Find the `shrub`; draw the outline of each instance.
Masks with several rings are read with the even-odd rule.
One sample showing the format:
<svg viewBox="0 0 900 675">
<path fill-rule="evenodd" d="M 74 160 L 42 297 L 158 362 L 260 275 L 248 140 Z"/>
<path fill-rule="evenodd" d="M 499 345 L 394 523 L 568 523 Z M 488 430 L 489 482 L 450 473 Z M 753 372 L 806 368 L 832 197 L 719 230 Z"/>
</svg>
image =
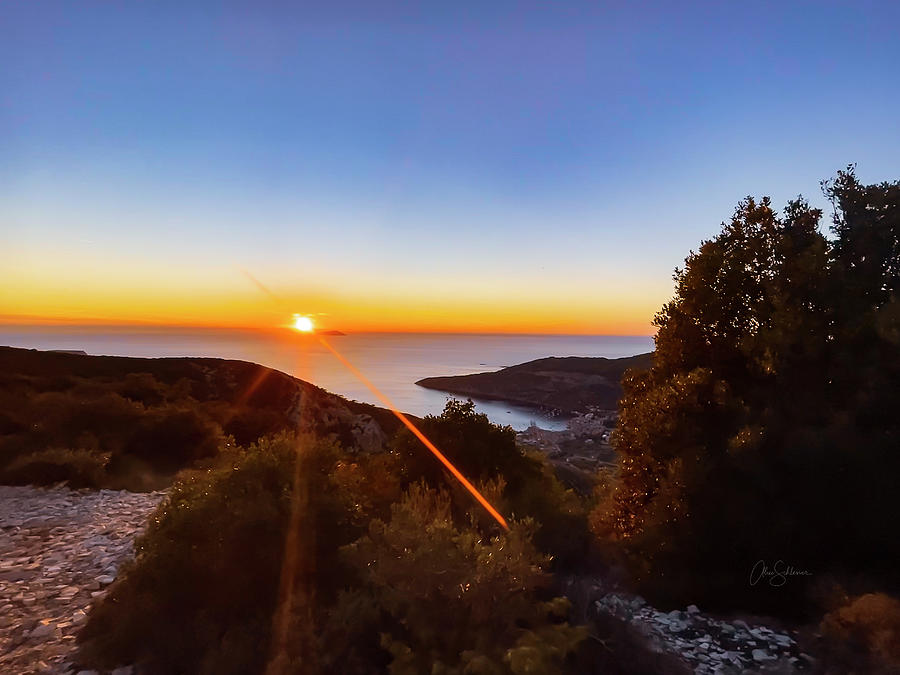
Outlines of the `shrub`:
<svg viewBox="0 0 900 675">
<path fill-rule="evenodd" d="M 0 482 L 11 484 L 25 485 L 29 484 L 46 485 L 63 482 L 73 489 L 86 488 L 97 488 L 105 484 L 106 476 L 106 467 L 110 457 L 108 453 L 100 453 L 83 449 L 51 448 L 19 457 L 8 464 L 0 473 Z"/>
<path fill-rule="evenodd" d="M 566 624 L 567 602 L 550 596 L 544 571 L 550 558 L 539 553 L 531 542 L 534 522 L 514 523 L 510 533 L 488 538 L 474 524 L 478 515 L 467 511 L 455 516 L 449 495 L 414 483 L 396 504 L 401 485 L 392 475 L 397 457 L 344 455 L 334 445 L 306 437 L 278 436 L 245 450 L 226 451 L 222 467 L 186 474 L 154 516 L 146 533 L 136 543 L 137 555 L 101 603 L 94 607 L 80 636 L 82 662 L 93 667 L 106 668 L 132 662 L 148 673 L 255 673 L 274 663 L 278 672 L 331 673 L 414 673 L 432 665 L 446 673 L 559 673 L 583 637 L 583 630 Z M 502 479 L 482 486 L 492 499 L 499 499 Z"/>
<path fill-rule="evenodd" d="M 555 565 L 574 566 L 583 558 L 589 542 L 585 507 L 575 493 L 562 485 L 546 458 L 539 454 L 526 454 L 516 443 L 515 432 L 510 428 L 491 423 L 486 415 L 476 412 L 474 402 L 451 399 L 440 416 L 426 416 L 421 425 L 422 431 L 460 470 L 467 478 L 475 482 L 503 479 L 502 504 L 507 514 L 515 518 L 532 517 L 537 523 L 534 540 L 540 550 L 553 556 Z M 405 486 L 422 479 L 431 487 L 450 486 L 455 512 L 458 517 L 470 509 L 473 503 L 470 496 L 457 487 L 455 479 L 449 478 L 442 466 L 409 431 L 404 429 L 398 434 L 393 446 Z"/>
<path fill-rule="evenodd" d="M 147 411 L 139 419 L 123 448 L 123 453 L 143 459 L 151 463 L 155 469 L 165 472 L 173 472 L 196 460 L 211 457 L 215 455 L 222 440 L 222 433 L 218 425 L 207 420 L 197 410 L 166 407 Z"/>
<path fill-rule="evenodd" d="M 883 593 L 870 593 L 855 598 L 846 605 L 827 614 L 822 621 L 821 628 L 824 635 L 831 643 L 832 659 L 850 666 L 867 661 L 870 669 L 881 672 L 895 672 L 900 670 L 900 601 Z"/>
<path fill-rule="evenodd" d="M 331 672 L 371 672 L 371 663 L 388 662 L 391 675 L 425 673 L 561 673 L 566 659 L 584 637 L 584 630 L 565 623 L 569 602 L 561 598 L 538 599 L 546 590 L 548 558 L 538 553 L 531 542 L 533 522 L 515 523 L 509 533 L 488 539 L 469 527 L 458 527 L 453 520 L 450 496 L 416 483 L 392 510 L 390 521 L 372 520 L 367 535 L 342 550 L 345 560 L 362 581 L 358 587 L 342 594 L 325 622 L 323 650 Z"/>
<path fill-rule="evenodd" d="M 94 608 L 80 637 L 84 660 L 108 668 L 124 663 L 141 663 L 151 672 L 232 673 L 258 672 L 264 665 L 283 557 L 284 535 L 291 509 L 291 483 L 298 440 L 283 435 L 233 455 L 229 467 L 190 474 L 174 486 L 171 493 L 154 516 L 146 533 L 136 543 L 137 557 L 100 605 Z M 328 448 L 315 445 L 307 439 L 299 442 L 310 452 L 328 452 Z"/>
</svg>

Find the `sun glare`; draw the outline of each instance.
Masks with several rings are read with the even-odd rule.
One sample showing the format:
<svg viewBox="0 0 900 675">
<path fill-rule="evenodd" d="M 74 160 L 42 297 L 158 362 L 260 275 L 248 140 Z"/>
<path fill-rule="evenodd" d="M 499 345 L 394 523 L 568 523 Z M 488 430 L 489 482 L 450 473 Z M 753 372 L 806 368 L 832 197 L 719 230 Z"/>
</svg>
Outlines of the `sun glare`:
<svg viewBox="0 0 900 675">
<path fill-rule="evenodd" d="M 312 332 L 314 328 L 313 320 L 310 317 L 297 314 L 295 313 L 293 325 L 294 329 L 301 332 Z"/>
</svg>

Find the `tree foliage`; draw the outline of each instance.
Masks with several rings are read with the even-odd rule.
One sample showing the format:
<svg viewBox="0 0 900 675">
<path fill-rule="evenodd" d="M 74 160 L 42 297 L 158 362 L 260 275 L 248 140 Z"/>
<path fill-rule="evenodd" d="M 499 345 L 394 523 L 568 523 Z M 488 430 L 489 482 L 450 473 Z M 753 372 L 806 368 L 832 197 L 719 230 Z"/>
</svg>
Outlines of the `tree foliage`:
<svg viewBox="0 0 900 675">
<path fill-rule="evenodd" d="M 582 562 L 589 542 L 585 506 L 572 490 L 566 489 L 558 479 L 544 456 L 525 453 L 516 443 L 515 431 L 511 427 L 492 424 L 485 414 L 476 412 L 474 402 L 449 399 L 441 416 L 426 416 L 421 423 L 422 432 L 470 479 L 476 481 L 494 481 L 502 478 L 503 490 L 499 496 L 503 512 L 515 518 L 532 517 L 537 523 L 534 539 L 540 550 L 553 556 L 554 565 L 577 566 Z M 392 447 L 405 487 L 421 479 L 433 487 L 449 487 L 454 497 L 453 503 L 457 514 L 467 511 L 473 502 L 443 467 L 408 430 L 403 429 L 397 435 Z"/>
<path fill-rule="evenodd" d="M 499 532 L 466 493 L 427 484 L 425 470 L 402 468 L 402 455 L 352 453 L 311 436 L 265 438 L 251 448 L 222 451 L 219 467 L 187 474 L 174 488 L 137 544 L 137 557 L 101 604 L 94 608 L 80 637 L 84 662 L 105 668 L 133 662 L 148 673 L 253 673 L 274 662 L 278 673 L 560 673 L 583 638 L 583 630 L 566 624 L 567 603 L 549 593 L 547 569 L 551 559 L 531 542 L 538 525 L 528 518 L 510 518 L 511 532 Z M 506 430 L 483 422 L 468 405 L 453 405 L 436 421 L 448 435 L 457 424 L 460 438 L 475 441 L 482 431 L 492 440 L 508 438 Z M 558 483 L 550 483 L 540 463 L 507 455 L 510 468 L 518 461 L 533 469 L 518 477 L 524 496 L 551 488 L 540 504 L 552 522 L 554 508 L 569 497 Z M 478 482 L 488 498 L 504 507 L 507 486 L 502 475 L 488 469 Z M 474 445 L 489 454 L 491 445 Z"/>
<path fill-rule="evenodd" d="M 358 571 L 362 583 L 342 595 L 328 619 L 326 634 L 332 639 L 324 653 L 337 657 L 333 672 L 371 672 L 372 655 L 379 647 L 390 655 L 390 672 L 394 675 L 411 675 L 424 672 L 452 674 L 549 673 L 562 672 L 564 661 L 584 637 L 584 630 L 565 624 L 569 604 L 561 598 L 539 600 L 548 580 L 543 570 L 550 560 L 536 551 L 531 542 L 532 523 L 515 524 L 510 533 L 487 538 L 476 529 L 455 525 L 449 495 L 418 484 L 411 486 L 402 501 L 393 507 L 390 521 L 372 520 L 367 534 L 341 551 L 349 567 Z M 360 607 L 368 607 L 368 621 L 359 621 Z"/>
<path fill-rule="evenodd" d="M 620 471 L 613 488 L 592 515 L 592 526 L 602 536 L 623 541 L 632 552 L 638 578 L 648 590 L 673 600 L 706 597 L 710 603 L 753 605 L 770 610 L 794 604 L 804 589 L 803 578 L 778 589 L 750 587 L 748 573 L 757 560 L 782 561 L 817 574 L 866 571 L 887 584 L 897 584 L 897 574 L 886 561 L 900 558 L 900 544 L 889 532 L 898 510 L 890 486 L 900 468 L 900 429 L 896 412 L 900 399 L 900 183 L 861 185 L 851 167 L 823 186 L 835 209 L 831 240 L 819 231 L 820 212 L 798 197 L 778 215 L 768 199 L 745 198 L 716 238 L 702 243 L 675 275 L 675 294 L 654 319 L 658 329 L 654 366 L 648 371 L 626 375 L 614 445 L 621 454 Z"/>
</svg>

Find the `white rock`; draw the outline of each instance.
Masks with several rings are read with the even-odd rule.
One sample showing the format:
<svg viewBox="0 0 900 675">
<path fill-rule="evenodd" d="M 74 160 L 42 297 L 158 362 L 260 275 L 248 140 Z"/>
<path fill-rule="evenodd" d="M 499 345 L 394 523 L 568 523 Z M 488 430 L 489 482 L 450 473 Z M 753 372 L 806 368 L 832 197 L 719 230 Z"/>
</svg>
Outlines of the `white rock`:
<svg viewBox="0 0 900 675">
<path fill-rule="evenodd" d="M 759 663 L 775 659 L 775 657 L 771 655 L 763 649 L 754 649 L 751 653 L 752 657 L 755 662 Z"/>
</svg>

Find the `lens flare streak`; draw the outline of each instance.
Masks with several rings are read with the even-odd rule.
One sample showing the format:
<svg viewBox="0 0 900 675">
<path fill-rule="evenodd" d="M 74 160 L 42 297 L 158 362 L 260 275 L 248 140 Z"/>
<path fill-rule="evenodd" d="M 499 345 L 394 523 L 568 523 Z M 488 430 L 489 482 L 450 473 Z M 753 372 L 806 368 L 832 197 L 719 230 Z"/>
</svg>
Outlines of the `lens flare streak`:
<svg viewBox="0 0 900 675">
<path fill-rule="evenodd" d="M 375 386 L 367 377 L 320 335 L 317 335 L 318 340 L 386 406 L 423 444 L 472 495 L 501 526 L 504 530 L 509 531 L 509 526 L 503 517 L 475 487 L 425 435 L 415 426 L 411 420 L 394 405 L 392 401 Z"/>
</svg>

